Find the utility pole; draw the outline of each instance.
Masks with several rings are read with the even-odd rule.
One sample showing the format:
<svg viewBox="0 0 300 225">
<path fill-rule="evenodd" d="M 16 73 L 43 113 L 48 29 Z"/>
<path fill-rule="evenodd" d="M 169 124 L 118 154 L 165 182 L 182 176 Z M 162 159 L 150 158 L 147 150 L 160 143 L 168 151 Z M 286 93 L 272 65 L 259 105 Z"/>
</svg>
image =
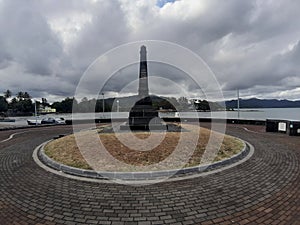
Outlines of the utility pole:
<svg viewBox="0 0 300 225">
<path fill-rule="evenodd" d="M 36 124 L 35 124 L 37 127 L 37 110 L 36 99 L 35 102 L 35 116 Z"/>
<path fill-rule="evenodd" d="M 237 89 L 237 105 L 238 115 L 238 119 L 240 119 L 240 100 L 239 93 L 239 89 Z"/>
<path fill-rule="evenodd" d="M 104 95 L 104 93 L 102 93 L 102 105 L 103 111 L 103 115 L 104 117 L 105 108 Z"/>
</svg>

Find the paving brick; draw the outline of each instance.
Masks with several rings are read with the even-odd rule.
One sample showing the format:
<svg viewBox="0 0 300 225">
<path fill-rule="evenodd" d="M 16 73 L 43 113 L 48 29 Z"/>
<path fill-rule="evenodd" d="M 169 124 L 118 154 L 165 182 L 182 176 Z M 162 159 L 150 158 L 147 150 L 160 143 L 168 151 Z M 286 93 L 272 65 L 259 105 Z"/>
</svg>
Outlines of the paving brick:
<svg viewBox="0 0 300 225">
<path fill-rule="evenodd" d="M 143 186 L 129 186 L 112 183 L 96 183 L 74 180 L 50 173 L 38 167 L 32 158 L 33 149 L 43 142 L 62 133 L 72 132 L 71 126 L 29 129 L 23 131 L 29 131 L 8 142 L 0 143 L 0 221 L 7 221 L 6 224 L 34 225 L 89 224 L 216 224 L 287 224 L 298 225 L 299 219 L 300 203 L 300 138 L 279 134 L 264 133 L 261 126 L 239 125 L 228 125 L 226 133 L 244 139 L 255 145 L 255 153 L 249 160 L 235 167 L 207 176 Z M 0 131 L 0 138 L 10 135 L 12 131 Z M 244 126 L 249 130 L 254 129 L 256 133 L 245 131 Z M 200 124 L 204 126 L 209 126 L 209 124 Z"/>
</svg>

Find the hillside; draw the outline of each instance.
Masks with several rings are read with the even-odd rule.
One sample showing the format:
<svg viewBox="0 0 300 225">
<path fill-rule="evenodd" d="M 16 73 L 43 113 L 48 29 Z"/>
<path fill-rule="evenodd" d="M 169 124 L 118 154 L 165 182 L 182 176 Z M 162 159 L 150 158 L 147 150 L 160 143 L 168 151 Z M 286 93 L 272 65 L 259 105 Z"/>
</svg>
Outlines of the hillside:
<svg viewBox="0 0 300 225">
<path fill-rule="evenodd" d="M 249 99 L 240 99 L 240 108 L 300 108 L 300 101 L 281 100 L 273 99 L 262 99 L 253 98 Z M 227 109 L 228 108 L 237 108 L 237 100 L 236 100 L 225 101 Z"/>
</svg>

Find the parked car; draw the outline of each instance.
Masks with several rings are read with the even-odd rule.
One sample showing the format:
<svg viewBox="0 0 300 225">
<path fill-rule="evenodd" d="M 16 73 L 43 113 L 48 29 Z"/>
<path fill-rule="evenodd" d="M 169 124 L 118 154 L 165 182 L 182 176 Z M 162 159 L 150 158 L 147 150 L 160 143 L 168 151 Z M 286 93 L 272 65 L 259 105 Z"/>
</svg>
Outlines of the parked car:
<svg viewBox="0 0 300 225">
<path fill-rule="evenodd" d="M 65 124 L 65 122 L 64 118 L 59 118 L 47 117 L 49 118 L 37 119 L 33 119 L 27 120 L 28 125 L 32 125 L 49 124 Z"/>
<path fill-rule="evenodd" d="M 56 122 L 54 118 L 50 117 L 49 118 L 45 118 L 41 120 L 41 124 L 55 124 Z"/>
<path fill-rule="evenodd" d="M 40 125 L 41 123 L 41 119 L 29 119 L 28 121 L 27 119 L 27 124 L 30 125 Z"/>
<path fill-rule="evenodd" d="M 55 118 L 55 123 L 58 124 L 66 124 L 65 119 L 61 117 L 59 118 Z"/>
</svg>

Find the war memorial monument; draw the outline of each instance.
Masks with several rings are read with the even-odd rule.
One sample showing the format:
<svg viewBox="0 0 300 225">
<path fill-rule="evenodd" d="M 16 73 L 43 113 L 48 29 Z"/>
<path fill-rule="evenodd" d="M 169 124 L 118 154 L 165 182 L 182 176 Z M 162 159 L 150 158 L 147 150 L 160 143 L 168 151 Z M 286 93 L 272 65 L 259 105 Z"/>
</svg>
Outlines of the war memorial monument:
<svg viewBox="0 0 300 225">
<path fill-rule="evenodd" d="M 138 96 L 138 100 L 135 104 L 130 110 L 129 115 L 128 121 L 125 125 L 121 125 L 120 128 L 122 130 L 167 130 L 167 125 L 163 124 L 161 119 L 159 118 L 158 111 L 153 107 L 151 98 L 149 95 L 148 79 L 147 56 L 146 46 L 142 45 L 140 51 L 140 58 L 139 79 Z"/>
</svg>

